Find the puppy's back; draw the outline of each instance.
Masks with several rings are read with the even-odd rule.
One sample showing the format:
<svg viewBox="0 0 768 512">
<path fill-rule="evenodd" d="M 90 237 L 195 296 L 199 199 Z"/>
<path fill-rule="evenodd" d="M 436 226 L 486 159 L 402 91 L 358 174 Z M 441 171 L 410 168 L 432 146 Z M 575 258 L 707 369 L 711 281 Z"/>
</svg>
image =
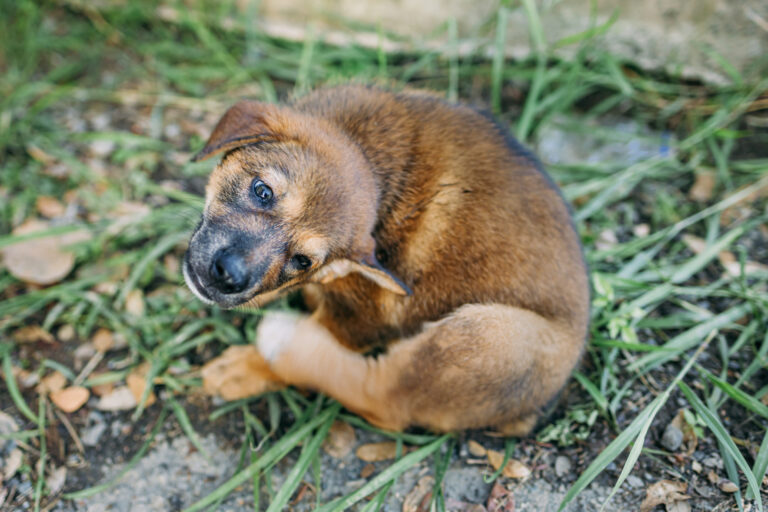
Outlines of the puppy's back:
<svg viewBox="0 0 768 512">
<path fill-rule="evenodd" d="M 500 303 L 524 308 L 565 324 L 584 335 L 588 314 L 588 284 L 579 241 L 563 199 L 536 159 L 499 128 L 491 119 L 466 106 L 450 104 L 435 96 L 409 91 L 394 93 L 371 87 L 347 86 L 317 91 L 296 102 L 297 109 L 331 120 L 360 147 L 377 177 L 380 195 L 375 233 L 380 261 L 414 290 L 413 296 L 401 299 L 373 290 L 375 307 L 365 314 L 370 321 L 396 325 L 401 332 L 416 331 L 424 321 L 434 320 L 468 303 Z M 351 279 L 338 286 L 367 286 L 364 282 Z M 357 302 L 353 307 L 366 308 Z"/>
</svg>

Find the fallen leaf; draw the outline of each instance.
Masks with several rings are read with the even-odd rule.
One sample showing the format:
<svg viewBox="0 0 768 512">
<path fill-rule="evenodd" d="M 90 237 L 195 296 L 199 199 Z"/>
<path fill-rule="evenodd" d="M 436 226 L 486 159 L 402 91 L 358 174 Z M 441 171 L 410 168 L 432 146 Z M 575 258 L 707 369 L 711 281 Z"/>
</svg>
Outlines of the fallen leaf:
<svg viewBox="0 0 768 512">
<path fill-rule="evenodd" d="M 530 469 L 521 462 L 515 459 L 510 458 L 505 465 L 502 471 L 502 475 L 508 478 L 521 479 L 527 478 L 531 473 Z M 503 462 L 504 456 L 502 453 L 494 450 L 488 450 L 486 455 L 491 466 L 496 470 L 500 468 Z"/>
<path fill-rule="evenodd" d="M 164 256 L 163 260 L 164 266 L 169 275 L 175 276 L 179 275 L 181 265 L 180 261 L 178 257 L 174 255 L 169 253 Z"/>
<path fill-rule="evenodd" d="M 361 469 L 360 476 L 361 478 L 366 479 L 372 475 L 375 471 L 375 467 L 372 463 L 368 463 Z"/>
<path fill-rule="evenodd" d="M 114 347 L 114 337 L 111 331 L 105 328 L 101 328 L 96 331 L 92 338 L 91 342 L 96 350 L 100 352 L 106 352 Z"/>
<path fill-rule="evenodd" d="M 96 409 L 107 411 L 117 411 L 131 409 L 136 407 L 137 403 L 131 390 L 126 386 L 118 386 L 110 393 L 101 397 L 95 405 Z"/>
<path fill-rule="evenodd" d="M 510 491 L 497 479 L 492 489 L 486 505 L 487 512 L 514 512 L 515 508 L 514 494 Z"/>
<path fill-rule="evenodd" d="M 137 404 L 140 403 L 147 386 L 147 380 L 146 380 L 149 369 L 149 365 L 147 363 L 143 363 L 131 371 L 126 377 L 126 383 L 132 394 Z M 156 402 L 156 397 L 153 391 L 150 390 L 145 403 L 145 407 L 149 407 Z"/>
<path fill-rule="evenodd" d="M 39 342 L 51 344 L 55 342 L 55 338 L 47 331 L 36 325 L 22 327 L 14 331 L 12 335 L 13 340 L 19 343 L 35 343 Z"/>
<path fill-rule="evenodd" d="M 723 478 L 718 481 L 718 486 L 720 490 L 726 493 L 734 493 L 738 491 L 739 487 L 734 483 L 727 479 Z"/>
<path fill-rule="evenodd" d="M 647 488 L 645 498 L 641 504 L 640 509 L 641 512 L 650 512 L 655 507 L 660 504 L 664 504 L 668 508 L 678 501 L 684 501 L 690 499 L 690 496 L 684 494 L 688 485 L 683 482 L 677 482 L 669 480 L 660 480 Z"/>
<path fill-rule="evenodd" d="M 486 456 L 486 449 L 479 443 L 473 440 L 468 440 L 468 450 L 470 454 L 476 457 L 482 457 Z"/>
<path fill-rule="evenodd" d="M 356 455 L 360 459 L 367 462 L 374 462 L 392 459 L 396 457 L 396 451 L 397 443 L 393 441 L 389 441 L 385 442 L 381 442 L 361 445 L 356 451 Z"/>
<path fill-rule="evenodd" d="M 718 258 L 721 264 L 725 268 L 725 273 L 731 277 L 740 277 L 742 272 L 741 263 L 731 251 L 723 251 L 718 254 Z M 751 261 L 745 261 L 743 270 L 745 275 L 748 275 L 758 273 L 768 273 L 768 265 Z"/>
<path fill-rule="evenodd" d="M 691 512 L 691 506 L 689 501 L 685 501 L 681 500 L 682 501 L 677 501 L 670 503 L 666 505 L 666 512 Z"/>
<path fill-rule="evenodd" d="M 68 342 L 74 340 L 76 333 L 74 328 L 71 324 L 67 324 L 60 327 L 57 331 L 57 337 L 60 341 L 64 342 Z"/>
<path fill-rule="evenodd" d="M 714 470 L 710 470 L 707 475 L 707 477 L 708 481 L 712 484 L 716 484 L 719 482 L 720 478 L 715 472 Z"/>
<path fill-rule="evenodd" d="M 434 478 L 430 476 L 423 476 L 416 484 L 406 496 L 403 502 L 402 508 L 402 512 L 427 512 L 429 509 L 429 504 L 432 494 L 432 490 L 434 486 Z"/>
<path fill-rule="evenodd" d="M 149 205 L 139 202 L 134 202 L 126 201 L 118 204 L 106 217 L 114 221 L 107 229 L 107 234 L 117 234 L 126 226 L 136 223 L 151 212 Z"/>
<path fill-rule="evenodd" d="M 693 253 L 697 255 L 703 252 L 707 248 L 707 244 L 705 240 L 699 237 L 692 235 L 686 234 L 682 236 L 682 240 L 685 244 Z"/>
<path fill-rule="evenodd" d="M 650 225 L 643 223 L 634 226 L 632 230 L 634 235 L 639 238 L 644 238 L 650 234 Z"/>
<path fill-rule="evenodd" d="M 58 408 L 67 413 L 71 413 L 76 411 L 86 403 L 90 395 L 89 389 L 79 386 L 72 386 L 57 391 L 51 392 L 50 395 L 51 400 Z"/>
<path fill-rule="evenodd" d="M 4 466 L 2 475 L 4 480 L 8 480 L 13 477 L 22 465 L 23 461 L 23 454 L 20 449 L 14 447 L 4 461 Z"/>
<path fill-rule="evenodd" d="M 66 466 L 61 466 L 51 471 L 46 480 L 46 485 L 48 489 L 50 495 L 55 495 L 59 493 L 63 488 L 66 481 L 67 471 Z"/>
<path fill-rule="evenodd" d="M 46 394 L 62 390 L 66 385 L 67 381 L 66 377 L 58 371 L 54 371 L 42 379 L 35 390 L 40 394 Z"/>
<path fill-rule="evenodd" d="M 59 235 L 51 235 L 24 241 L 17 242 L 2 249 L 5 264 L 9 272 L 15 277 L 28 283 L 43 285 L 53 284 L 59 281 L 69 274 L 74 265 L 75 259 L 74 253 L 66 249 L 67 245 L 88 239 L 91 235 L 86 231 L 80 230 Z M 43 231 L 50 227 L 47 222 L 32 219 L 24 223 L 13 230 L 13 235 L 23 235 Z"/>
<path fill-rule="evenodd" d="M 39 213 L 44 217 L 51 219 L 63 216 L 66 211 L 66 207 L 58 200 L 50 196 L 38 196 L 36 200 L 36 207 Z"/>
<path fill-rule="evenodd" d="M 337 420 L 333 423 L 323 444 L 324 451 L 334 458 L 341 459 L 350 453 L 356 441 L 356 435 L 353 427 L 345 422 Z"/>
<path fill-rule="evenodd" d="M 699 202 L 704 202 L 710 200 L 713 194 L 714 188 L 716 184 L 716 175 L 714 171 L 710 170 L 701 170 L 696 173 L 694 182 L 688 193 L 689 199 Z"/>
<path fill-rule="evenodd" d="M 128 314 L 139 317 L 144 315 L 145 309 L 145 305 L 143 292 L 139 289 L 132 289 L 127 295 L 125 301 L 125 310 Z"/>
<path fill-rule="evenodd" d="M 721 225 L 728 225 L 741 218 L 746 218 L 754 213 L 753 203 L 759 199 L 768 197 L 768 179 L 763 178 L 760 185 L 753 191 L 749 194 L 725 209 L 721 214 L 720 221 Z M 738 194 L 751 185 L 746 185 L 734 191 L 732 195 Z"/>
<path fill-rule="evenodd" d="M 9 434 L 17 432 L 20 429 L 14 418 L 10 415 L 0 410 L 0 436 L 6 436 Z M 3 442 L 5 441 L 0 441 L 0 450 L 3 446 Z"/>
</svg>

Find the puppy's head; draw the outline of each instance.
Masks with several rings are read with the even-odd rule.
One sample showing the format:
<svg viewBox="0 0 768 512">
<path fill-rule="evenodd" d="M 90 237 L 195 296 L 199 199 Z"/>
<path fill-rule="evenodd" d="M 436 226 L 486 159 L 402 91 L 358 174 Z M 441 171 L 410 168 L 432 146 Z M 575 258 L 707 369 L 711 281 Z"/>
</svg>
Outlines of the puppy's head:
<svg viewBox="0 0 768 512">
<path fill-rule="evenodd" d="M 229 307 L 245 304 L 260 305 L 287 291 L 311 281 L 326 282 L 353 272 L 358 272 L 395 293 L 407 293 L 406 288 L 378 264 L 373 256 L 376 245 L 371 235 L 376 219 L 378 193 L 366 159 L 352 142 L 328 122 L 287 108 L 243 100 L 230 109 L 219 122 L 205 147 L 194 159 L 198 161 L 224 152 L 224 157 L 210 177 L 202 219 L 191 239 L 184 263 L 185 280 L 192 291 L 203 301 Z"/>
</svg>

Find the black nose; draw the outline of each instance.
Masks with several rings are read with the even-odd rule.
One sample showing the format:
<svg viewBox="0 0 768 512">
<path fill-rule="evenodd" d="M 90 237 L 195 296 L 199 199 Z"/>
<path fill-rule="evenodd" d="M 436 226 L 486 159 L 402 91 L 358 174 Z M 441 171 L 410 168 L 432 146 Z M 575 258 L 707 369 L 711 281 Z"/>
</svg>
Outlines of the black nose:
<svg viewBox="0 0 768 512">
<path fill-rule="evenodd" d="M 248 276 L 245 262 L 243 256 L 235 252 L 224 249 L 218 252 L 215 256 L 210 269 L 210 274 L 213 284 L 222 292 L 227 294 L 240 293 L 248 287 Z"/>
</svg>

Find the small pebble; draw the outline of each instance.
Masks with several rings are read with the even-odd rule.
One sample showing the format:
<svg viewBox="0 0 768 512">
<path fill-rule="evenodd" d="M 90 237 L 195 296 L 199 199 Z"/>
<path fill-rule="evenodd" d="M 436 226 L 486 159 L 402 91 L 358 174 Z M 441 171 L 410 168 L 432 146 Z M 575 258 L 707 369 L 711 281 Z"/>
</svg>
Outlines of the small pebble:
<svg viewBox="0 0 768 512">
<path fill-rule="evenodd" d="M 555 472 L 558 477 L 562 477 L 568 474 L 571 470 L 572 466 L 571 461 L 567 457 L 563 456 L 558 456 L 555 461 Z"/>
<path fill-rule="evenodd" d="M 640 478 L 634 475 L 629 475 L 626 480 L 628 485 L 633 488 L 641 488 L 645 485 L 644 481 Z"/>
<path fill-rule="evenodd" d="M 676 426 L 672 422 L 666 426 L 661 442 L 662 446 L 671 452 L 674 452 L 678 450 L 682 444 L 683 438 L 683 432 Z"/>
</svg>

